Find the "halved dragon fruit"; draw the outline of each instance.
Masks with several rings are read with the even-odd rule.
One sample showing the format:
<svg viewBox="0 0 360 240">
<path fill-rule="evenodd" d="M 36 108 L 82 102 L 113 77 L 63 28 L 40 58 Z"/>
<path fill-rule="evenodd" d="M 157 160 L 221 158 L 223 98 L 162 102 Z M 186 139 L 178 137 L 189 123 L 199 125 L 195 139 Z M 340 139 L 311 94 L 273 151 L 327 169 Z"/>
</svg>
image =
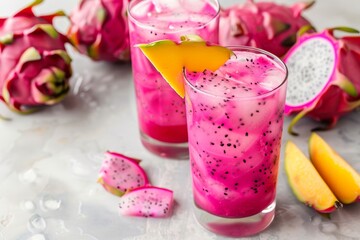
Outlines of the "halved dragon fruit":
<svg viewBox="0 0 360 240">
<path fill-rule="evenodd" d="M 108 192 L 118 196 L 122 196 L 128 191 L 132 189 L 144 186 L 149 184 L 148 178 L 144 170 L 139 166 L 140 160 L 128 157 L 124 155 L 118 153 L 112 152 L 106 152 L 105 157 L 100 170 L 100 175 L 98 180 Z"/>
<path fill-rule="evenodd" d="M 136 188 L 126 193 L 121 199 L 119 204 L 120 212 L 123 215 L 133 216 L 148 217 L 160 218 L 167 217 L 171 214 L 173 205 L 174 204 L 173 193 L 172 191 L 164 188 L 160 188 L 151 186 L 146 186 L 144 187 Z"/>
<path fill-rule="evenodd" d="M 357 30 L 344 27 L 336 28 L 327 29 L 319 33 L 306 33 L 300 36 L 297 42 L 284 58 L 289 71 L 287 96 L 285 110 L 285 114 L 298 113 L 291 122 L 288 129 L 289 133 L 295 134 L 292 127 L 305 115 L 319 121 L 328 122 L 327 128 L 334 127 L 340 117 L 360 106 L 360 35 L 337 37 L 334 35 L 334 31 L 339 30 L 351 33 L 359 33 Z"/>
</svg>

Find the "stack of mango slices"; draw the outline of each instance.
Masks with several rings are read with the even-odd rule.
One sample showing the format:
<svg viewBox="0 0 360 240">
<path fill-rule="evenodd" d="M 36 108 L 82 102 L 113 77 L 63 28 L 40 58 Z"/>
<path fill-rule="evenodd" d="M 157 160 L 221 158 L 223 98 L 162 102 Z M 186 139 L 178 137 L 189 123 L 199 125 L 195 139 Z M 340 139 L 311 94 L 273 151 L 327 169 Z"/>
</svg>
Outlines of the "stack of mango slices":
<svg viewBox="0 0 360 240">
<path fill-rule="evenodd" d="M 346 204 L 349 204 L 360 200 L 360 174 L 344 159 L 322 138 L 317 133 L 312 133 L 309 139 L 309 149 L 310 161 L 305 155 L 291 140 L 287 142 L 285 150 L 285 169 L 290 187 L 298 200 L 313 208 L 318 212 L 327 215 Z"/>
</svg>

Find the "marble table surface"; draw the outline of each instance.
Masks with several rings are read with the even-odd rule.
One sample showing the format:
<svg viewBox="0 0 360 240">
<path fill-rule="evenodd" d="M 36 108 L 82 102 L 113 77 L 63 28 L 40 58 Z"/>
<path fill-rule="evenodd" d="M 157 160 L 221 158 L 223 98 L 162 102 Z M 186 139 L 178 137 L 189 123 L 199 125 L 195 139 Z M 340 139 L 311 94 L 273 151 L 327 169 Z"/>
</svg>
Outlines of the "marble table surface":
<svg viewBox="0 0 360 240">
<path fill-rule="evenodd" d="M 192 214 L 192 197 L 188 160 L 173 160 L 156 157 L 145 150 L 139 142 L 131 68 L 130 64 L 117 64 L 95 63 L 69 49 L 73 62 L 74 72 L 71 91 L 67 98 L 60 104 L 29 116 L 22 116 L 9 112 L 4 105 L 0 103 L 0 114 L 12 117 L 12 121 L 0 121 L 0 240 L 116 240 L 120 239 L 133 240 L 154 240 L 169 239 L 173 240 L 214 239 L 226 239 L 208 232 L 198 225 Z M 145 219 L 120 216 L 117 211 L 118 199 L 104 191 L 102 187 L 96 183 L 97 173 L 105 150 L 118 151 L 141 159 L 154 185 L 162 186 L 174 190 L 176 202 L 173 217 L 165 219 Z M 283 165 L 282 155 L 278 186 L 276 218 L 267 230 L 248 239 L 270 240 L 295 239 L 360 239 L 360 203 L 349 205 L 333 214 L 331 220 L 323 218 L 295 199 L 287 183 Z M 317 27 L 350 26 L 360 29 L 360 0 L 318 0 L 315 6 L 305 13 Z M 341 119 L 335 129 L 320 133 L 356 170 L 360 172 L 360 111 L 356 111 Z M 305 118 L 296 127 L 301 136 L 295 137 L 289 135 L 284 131 L 283 142 L 292 139 L 303 151 L 307 151 L 307 141 L 311 130 L 318 123 Z M 77 2 L 72 0 L 48 0 L 36 9 L 37 12 L 48 12 L 62 8 L 68 12 Z M 29 1 L 22 0 L 0 1 L 0 16 L 9 15 Z M 66 29 L 66 20 L 56 20 L 60 30 Z M 224 0 L 220 2 L 224 6 L 237 2 Z M 284 129 L 286 129 L 291 118 L 286 117 Z M 284 0 L 279 2 L 294 3 Z"/>
</svg>

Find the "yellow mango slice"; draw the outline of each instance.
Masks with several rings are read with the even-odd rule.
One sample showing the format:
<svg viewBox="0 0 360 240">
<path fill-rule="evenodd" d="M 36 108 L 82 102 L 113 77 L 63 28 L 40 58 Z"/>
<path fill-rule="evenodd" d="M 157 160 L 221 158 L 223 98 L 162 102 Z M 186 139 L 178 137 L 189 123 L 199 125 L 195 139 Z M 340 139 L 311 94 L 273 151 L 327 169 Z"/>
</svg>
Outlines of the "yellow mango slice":
<svg viewBox="0 0 360 240">
<path fill-rule="evenodd" d="M 181 37 L 181 41 L 179 43 L 169 40 L 161 40 L 146 44 L 141 44 L 137 45 L 153 65 L 176 92 L 182 97 L 184 97 L 185 93 L 183 74 L 183 70 L 185 67 L 188 71 L 195 72 L 203 72 L 205 69 L 215 71 L 225 63 L 232 55 L 232 51 L 224 47 L 215 45 L 210 45 L 200 38 L 200 37 L 192 35 L 193 36 L 185 36 Z"/>
<path fill-rule="evenodd" d="M 292 142 L 288 141 L 286 145 L 285 152 L 285 169 L 288 179 L 289 184 L 293 192 L 299 201 L 304 203 L 309 206 L 313 208 L 317 211 L 321 213 L 328 213 L 333 212 L 337 208 L 342 206 L 315 168 L 310 161 L 296 145 Z"/>
<path fill-rule="evenodd" d="M 357 172 L 337 153 L 316 133 L 312 133 L 309 140 L 309 146 L 310 158 L 313 164 L 321 176 L 330 188 L 335 195 L 342 203 L 347 204 L 354 202 L 357 200 L 360 201 L 360 177 L 358 172 Z"/>
</svg>

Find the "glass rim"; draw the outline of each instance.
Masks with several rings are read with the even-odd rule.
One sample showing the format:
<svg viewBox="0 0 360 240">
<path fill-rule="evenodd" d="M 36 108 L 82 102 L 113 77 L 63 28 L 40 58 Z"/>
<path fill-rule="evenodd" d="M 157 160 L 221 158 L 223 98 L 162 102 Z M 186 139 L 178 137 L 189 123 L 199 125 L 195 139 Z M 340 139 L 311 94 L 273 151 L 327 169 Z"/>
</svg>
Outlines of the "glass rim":
<svg viewBox="0 0 360 240">
<path fill-rule="evenodd" d="M 255 99 L 265 97 L 270 95 L 274 92 L 275 92 L 279 89 L 287 82 L 288 76 L 288 69 L 285 63 L 277 56 L 263 49 L 249 46 L 226 46 L 226 48 L 227 48 L 234 51 L 238 50 L 240 51 L 251 52 L 261 54 L 263 54 L 269 57 L 279 65 L 285 72 L 284 76 L 281 82 L 275 87 L 259 95 L 251 96 L 240 96 L 238 95 L 233 98 L 229 99 L 225 96 L 214 94 L 210 91 L 207 91 L 200 89 L 190 82 L 187 78 L 187 72 L 186 68 L 183 68 L 183 76 L 185 83 L 186 84 L 196 91 L 201 93 L 202 94 L 214 97 L 225 99 L 230 101 L 242 99 Z"/>
<path fill-rule="evenodd" d="M 129 21 L 133 22 L 137 25 L 143 27 L 141 28 L 145 28 L 153 30 L 159 30 L 159 28 L 149 25 L 141 21 L 140 21 L 135 17 L 133 15 L 130 10 L 140 2 L 147 1 L 145 0 L 133 0 L 131 1 L 130 1 L 127 7 L 127 13 Z M 217 5 L 214 6 L 216 11 L 215 15 L 208 21 L 205 23 L 199 26 L 186 28 L 175 28 L 177 29 L 167 31 L 167 32 L 174 33 L 186 31 L 190 29 L 197 29 L 202 28 L 208 25 L 215 19 L 218 17 L 219 17 L 221 9 L 220 6 L 219 0 L 205 0 L 203 1 L 209 2 L 213 2 Z"/>
</svg>

